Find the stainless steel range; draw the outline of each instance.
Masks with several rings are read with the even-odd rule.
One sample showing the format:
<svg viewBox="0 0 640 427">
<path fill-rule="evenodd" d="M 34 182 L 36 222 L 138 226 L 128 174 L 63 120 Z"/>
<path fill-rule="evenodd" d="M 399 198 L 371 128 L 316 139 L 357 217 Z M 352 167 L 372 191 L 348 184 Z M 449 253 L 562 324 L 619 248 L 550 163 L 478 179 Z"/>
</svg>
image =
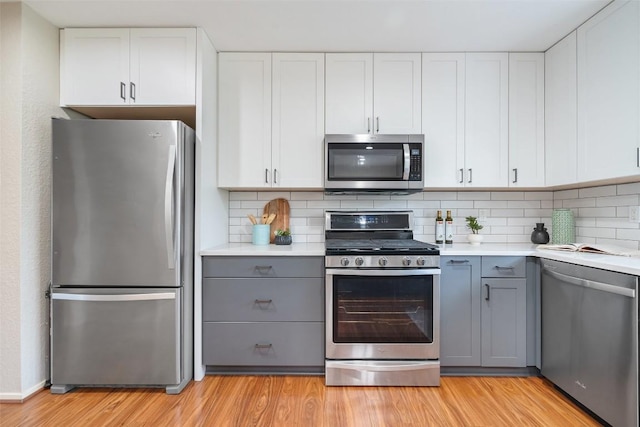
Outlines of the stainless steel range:
<svg viewBox="0 0 640 427">
<path fill-rule="evenodd" d="M 326 385 L 374 385 L 437 386 L 440 381 L 439 342 L 439 303 L 440 285 L 439 246 L 412 239 L 413 211 L 377 211 L 373 212 L 327 211 L 325 215 L 326 267 L 326 348 L 325 379 Z"/>
</svg>

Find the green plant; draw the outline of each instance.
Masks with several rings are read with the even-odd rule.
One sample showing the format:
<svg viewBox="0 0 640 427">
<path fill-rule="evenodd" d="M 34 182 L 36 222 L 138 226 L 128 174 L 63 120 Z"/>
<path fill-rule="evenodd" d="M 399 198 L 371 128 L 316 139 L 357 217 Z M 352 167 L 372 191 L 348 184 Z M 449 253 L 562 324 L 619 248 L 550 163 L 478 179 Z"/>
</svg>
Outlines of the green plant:
<svg viewBox="0 0 640 427">
<path fill-rule="evenodd" d="M 477 218 L 473 216 L 467 216 L 465 219 L 467 223 L 467 227 L 471 230 L 473 234 L 478 234 L 478 231 L 482 229 L 483 227 L 482 225 L 478 223 Z"/>
<path fill-rule="evenodd" d="M 284 230 L 279 229 L 274 232 L 276 236 L 290 236 L 291 234 L 289 229 L 288 228 Z"/>
</svg>

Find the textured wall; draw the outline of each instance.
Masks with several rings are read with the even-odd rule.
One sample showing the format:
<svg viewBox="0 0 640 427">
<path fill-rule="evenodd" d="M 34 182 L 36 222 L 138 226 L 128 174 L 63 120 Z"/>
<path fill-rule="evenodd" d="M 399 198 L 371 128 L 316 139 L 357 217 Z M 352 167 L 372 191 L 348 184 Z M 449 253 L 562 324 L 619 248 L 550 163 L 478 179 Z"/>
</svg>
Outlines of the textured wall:
<svg viewBox="0 0 640 427">
<path fill-rule="evenodd" d="M 59 107 L 59 84 L 58 29 L 37 15 L 25 3 L 0 3 L 0 11 L 2 42 L 2 75 L 0 163 L 0 296 L 0 399 L 21 399 L 40 389 L 48 377 L 48 303 L 44 296 L 50 277 L 50 165 L 51 149 L 50 116 L 65 116 Z"/>
<path fill-rule="evenodd" d="M 20 393 L 22 387 L 20 371 L 21 367 L 21 343 L 20 266 L 20 237 L 21 137 L 22 103 L 21 91 L 22 83 L 20 46 L 21 42 L 21 3 L 0 3 L 0 155 L 0 348 L 0 398 L 8 393 Z"/>
</svg>

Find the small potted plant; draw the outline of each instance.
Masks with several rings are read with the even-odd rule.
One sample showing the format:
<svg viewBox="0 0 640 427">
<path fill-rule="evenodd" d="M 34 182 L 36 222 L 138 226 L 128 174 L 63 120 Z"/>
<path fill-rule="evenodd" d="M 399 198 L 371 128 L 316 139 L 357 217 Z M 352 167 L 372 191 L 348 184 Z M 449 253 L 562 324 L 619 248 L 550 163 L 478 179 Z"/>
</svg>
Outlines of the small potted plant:
<svg viewBox="0 0 640 427">
<path fill-rule="evenodd" d="M 471 233 L 467 235 L 467 239 L 471 245 L 478 245 L 483 241 L 483 236 L 477 233 L 484 227 L 478 223 L 477 218 L 473 216 L 466 216 L 465 220 L 467 224 L 467 228 L 471 230 Z"/>
<path fill-rule="evenodd" d="M 283 230 L 279 229 L 274 232 L 275 236 L 274 243 L 277 245 L 289 245 L 292 243 L 292 239 L 291 234 L 289 229 L 288 229 Z"/>
</svg>

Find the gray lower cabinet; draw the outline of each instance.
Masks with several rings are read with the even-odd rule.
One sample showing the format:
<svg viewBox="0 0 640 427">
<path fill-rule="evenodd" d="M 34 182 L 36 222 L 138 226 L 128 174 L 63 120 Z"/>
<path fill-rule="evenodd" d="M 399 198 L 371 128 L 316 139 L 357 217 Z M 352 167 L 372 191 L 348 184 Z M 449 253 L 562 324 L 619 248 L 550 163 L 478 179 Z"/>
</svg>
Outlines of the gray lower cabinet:
<svg viewBox="0 0 640 427">
<path fill-rule="evenodd" d="M 217 372 L 249 371 L 269 373 L 276 371 L 299 372 L 321 372 L 324 362 L 324 257 L 234 257 L 222 256 L 203 258 L 203 363 Z"/>
<path fill-rule="evenodd" d="M 527 298 L 526 257 L 495 257 L 458 257 L 452 256 L 441 258 L 441 366 L 491 367 L 525 367 L 527 363 Z"/>
</svg>

